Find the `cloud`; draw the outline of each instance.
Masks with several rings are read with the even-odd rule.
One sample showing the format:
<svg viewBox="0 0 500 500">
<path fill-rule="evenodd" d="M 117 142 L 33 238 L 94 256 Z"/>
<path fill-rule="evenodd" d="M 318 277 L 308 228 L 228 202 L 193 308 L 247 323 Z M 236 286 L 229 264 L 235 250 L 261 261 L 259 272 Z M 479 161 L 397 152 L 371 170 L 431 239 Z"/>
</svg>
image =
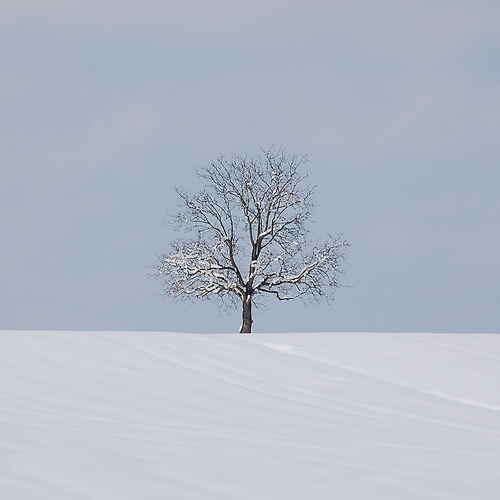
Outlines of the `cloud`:
<svg viewBox="0 0 500 500">
<path fill-rule="evenodd" d="M 208 43 L 231 42 L 240 47 L 269 47 L 271 42 L 281 48 L 298 47 L 302 44 L 328 40 L 345 42 L 337 48 L 344 52 L 377 53 L 383 58 L 399 56 L 402 60 L 447 55 L 461 49 L 477 36 L 483 37 L 494 29 L 500 10 L 498 3 L 490 0 L 467 1 L 445 0 L 400 2 L 396 0 L 385 0 L 375 3 L 368 0 L 346 1 L 312 0 L 306 4 L 299 0 L 256 0 L 250 3 L 216 0 L 208 3 L 200 0 L 189 0 L 182 2 L 147 0 L 139 3 L 134 0 L 77 0 L 70 3 L 63 0 L 48 0 L 42 3 L 37 0 L 21 0 L 7 4 L 3 10 L 3 23 L 31 23 L 82 31 L 100 35 L 106 32 L 110 36 L 143 36 L 197 44 L 201 39 Z"/>
</svg>

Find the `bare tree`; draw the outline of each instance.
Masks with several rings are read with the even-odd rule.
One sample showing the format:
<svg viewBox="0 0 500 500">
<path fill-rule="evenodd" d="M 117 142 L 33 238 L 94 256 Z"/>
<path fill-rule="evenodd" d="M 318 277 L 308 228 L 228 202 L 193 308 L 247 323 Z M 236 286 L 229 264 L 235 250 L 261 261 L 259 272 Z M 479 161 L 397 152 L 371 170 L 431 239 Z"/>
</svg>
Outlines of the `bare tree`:
<svg viewBox="0 0 500 500">
<path fill-rule="evenodd" d="M 178 299 L 214 299 L 224 306 L 242 306 L 242 320 L 241 333 L 250 333 L 252 326 L 252 303 L 269 294 L 280 300 L 289 300 L 300 297 L 306 302 L 333 299 L 333 290 L 339 286 L 338 276 L 349 245 L 340 235 L 333 237 L 329 235 L 324 243 L 317 245 L 311 244 L 306 224 L 312 215 L 314 187 L 307 184 L 307 175 L 300 170 L 307 158 L 289 154 L 283 149 L 270 148 L 255 158 L 234 155 L 230 160 L 222 157 L 197 173 L 205 189 L 192 196 L 181 189 L 175 190 L 180 198 L 181 209 L 176 215 L 170 216 L 170 221 L 187 233 L 187 238 L 172 241 L 170 253 L 158 257 L 155 275 L 163 281 L 163 294 Z"/>
</svg>

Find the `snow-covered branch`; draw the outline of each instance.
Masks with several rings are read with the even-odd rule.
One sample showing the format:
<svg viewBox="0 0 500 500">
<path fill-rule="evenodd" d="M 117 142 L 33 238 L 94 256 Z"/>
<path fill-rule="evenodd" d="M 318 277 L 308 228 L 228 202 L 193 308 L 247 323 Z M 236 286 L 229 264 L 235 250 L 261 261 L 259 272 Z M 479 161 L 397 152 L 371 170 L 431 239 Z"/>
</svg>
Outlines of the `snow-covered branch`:
<svg viewBox="0 0 500 500">
<path fill-rule="evenodd" d="M 224 242 L 214 246 L 210 246 L 200 239 L 185 242 L 178 240 L 172 243 L 172 253 L 160 256 L 155 267 L 157 277 L 163 281 L 164 294 L 177 299 L 202 298 L 210 299 L 214 295 L 224 298 L 234 299 L 233 294 L 241 298 L 243 291 L 237 269 L 233 266 L 228 258 L 224 256 Z"/>
<path fill-rule="evenodd" d="M 335 238 L 331 237 L 321 246 L 313 248 L 306 256 L 299 252 L 293 256 L 278 256 L 273 263 L 269 263 L 266 268 L 255 288 L 261 292 L 273 294 L 281 300 L 290 300 L 294 298 L 307 296 L 307 299 L 317 300 L 323 297 L 332 300 L 334 288 L 340 287 L 339 276 L 342 272 L 341 265 L 346 256 L 349 245 L 340 235 Z"/>
</svg>

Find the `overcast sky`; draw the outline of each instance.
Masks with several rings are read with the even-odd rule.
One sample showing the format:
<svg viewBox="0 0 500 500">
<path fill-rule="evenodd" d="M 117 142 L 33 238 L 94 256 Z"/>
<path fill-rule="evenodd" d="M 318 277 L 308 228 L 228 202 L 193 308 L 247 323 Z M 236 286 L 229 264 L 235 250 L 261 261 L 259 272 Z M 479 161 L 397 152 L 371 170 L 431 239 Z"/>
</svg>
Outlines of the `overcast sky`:
<svg viewBox="0 0 500 500">
<path fill-rule="evenodd" d="M 3 2 L 0 27 L 0 329 L 167 330 L 193 332 L 238 331 L 241 312 L 226 316 L 210 304 L 175 304 L 159 297 L 160 284 L 148 276 L 157 254 L 165 252 L 174 233 L 163 222 L 176 201 L 172 186 L 198 189 L 195 171 L 223 153 L 257 154 L 259 147 L 282 146 L 292 153 L 308 154 L 310 180 L 318 186 L 312 235 L 341 232 L 352 244 L 348 266 L 333 306 L 269 303 L 267 309 L 255 311 L 254 331 L 385 331 L 500 332 L 500 4 L 499 0 L 262 1 L 68 0 Z"/>
</svg>

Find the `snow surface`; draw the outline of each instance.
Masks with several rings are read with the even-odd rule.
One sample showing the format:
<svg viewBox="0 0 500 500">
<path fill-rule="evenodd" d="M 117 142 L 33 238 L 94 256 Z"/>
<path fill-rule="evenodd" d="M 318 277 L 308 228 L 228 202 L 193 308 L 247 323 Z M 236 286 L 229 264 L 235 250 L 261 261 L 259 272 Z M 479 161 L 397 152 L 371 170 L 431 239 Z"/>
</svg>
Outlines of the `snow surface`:
<svg viewBox="0 0 500 500">
<path fill-rule="evenodd" d="M 500 499 L 500 334 L 387 334 L 359 333 L 215 335 L 164 333 L 96 332 L 28 332 L 4 331 L 0 335 L 0 498 L 11 500 L 40 500 L 279 499 L 406 499 Z"/>
</svg>

